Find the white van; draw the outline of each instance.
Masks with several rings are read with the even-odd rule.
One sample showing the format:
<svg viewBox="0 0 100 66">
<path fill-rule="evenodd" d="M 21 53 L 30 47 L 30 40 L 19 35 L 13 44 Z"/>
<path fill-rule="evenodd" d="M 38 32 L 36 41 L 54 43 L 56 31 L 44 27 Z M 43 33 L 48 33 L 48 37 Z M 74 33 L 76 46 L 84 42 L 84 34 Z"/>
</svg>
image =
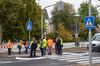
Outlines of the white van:
<svg viewBox="0 0 100 66">
<path fill-rule="evenodd" d="M 92 51 L 100 51 L 100 33 L 97 33 L 93 36 L 92 41 Z M 89 44 L 87 47 L 88 50 L 89 46 Z"/>
</svg>

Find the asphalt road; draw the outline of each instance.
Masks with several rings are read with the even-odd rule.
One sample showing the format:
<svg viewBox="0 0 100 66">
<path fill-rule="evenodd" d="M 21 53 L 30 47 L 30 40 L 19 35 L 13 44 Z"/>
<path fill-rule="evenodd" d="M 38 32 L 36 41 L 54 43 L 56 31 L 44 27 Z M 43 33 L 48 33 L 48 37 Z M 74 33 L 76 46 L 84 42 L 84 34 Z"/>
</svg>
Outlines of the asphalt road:
<svg viewBox="0 0 100 66">
<path fill-rule="evenodd" d="M 79 50 L 75 51 L 63 52 L 63 55 L 59 56 L 61 55 L 58 55 L 54 54 L 50 56 L 47 55 L 43 57 L 42 58 L 38 52 L 37 57 L 30 58 L 29 55 L 30 54 L 25 54 L 17 55 L 19 54 L 8 56 L 10 57 L 1 57 L 0 60 L 0 66 L 68 66 L 74 64 L 83 64 L 84 65 L 89 64 L 89 63 L 88 59 L 89 61 L 88 52 L 87 50 Z M 93 58 L 92 56 L 93 62 L 93 64 L 97 64 L 100 65 L 100 52 L 93 52 L 92 54 Z"/>
</svg>

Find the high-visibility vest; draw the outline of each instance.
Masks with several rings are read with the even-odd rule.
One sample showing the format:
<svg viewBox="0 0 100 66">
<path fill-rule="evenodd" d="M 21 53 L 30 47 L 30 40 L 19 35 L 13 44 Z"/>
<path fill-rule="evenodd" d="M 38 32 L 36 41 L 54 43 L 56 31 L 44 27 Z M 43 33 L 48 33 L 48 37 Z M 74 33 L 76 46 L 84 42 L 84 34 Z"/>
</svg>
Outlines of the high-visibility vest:
<svg viewBox="0 0 100 66">
<path fill-rule="evenodd" d="M 53 40 L 49 39 L 47 42 L 48 46 L 51 47 L 52 47 L 53 43 Z"/>
<path fill-rule="evenodd" d="M 46 47 L 47 45 L 47 40 L 45 39 L 43 39 L 43 46 Z"/>
<path fill-rule="evenodd" d="M 28 45 L 28 41 L 26 41 L 25 46 L 26 48 Z"/>
<path fill-rule="evenodd" d="M 19 42 L 18 45 L 21 46 L 22 46 L 22 42 Z"/>
<path fill-rule="evenodd" d="M 40 44 L 40 48 L 44 48 L 43 43 L 43 41 L 41 41 Z"/>
<path fill-rule="evenodd" d="M 10 42 L 7 43 L 7 48 L 11 48 L 12 43 Z"/>
<path fill-rule="evenodd" d="M 30 49 L 32 45 L 34 43 L 36 43 L 37 45 L 37 40 L 32 40 L 30 44 Z"/>
<path fill-rule="evenodd" d="M 63 45 L 63 40 L 61 39 L 60 38 L 61 42 L 60 44 Z"/>
</svg>

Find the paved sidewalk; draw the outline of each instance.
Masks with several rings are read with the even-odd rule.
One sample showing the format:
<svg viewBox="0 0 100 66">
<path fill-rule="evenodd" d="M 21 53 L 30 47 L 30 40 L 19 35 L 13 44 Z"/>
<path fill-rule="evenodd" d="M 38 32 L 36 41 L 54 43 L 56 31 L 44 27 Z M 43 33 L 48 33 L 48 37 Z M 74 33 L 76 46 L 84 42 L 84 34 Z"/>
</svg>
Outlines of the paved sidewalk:
<svg viewBox="0 0 100 66">
<path fill-rule="evenodd" d="M 13 56 L 19 56 L 18 52 L 12 52 L 11 55 L 8 55 L 7 51 L 6 53 L 0 53 L 0 57 L 4 57 Z M 64 47 L 63 52 L 69 51 L 82 50 L 86 50 L 86 48 L 65 48 Z M 30 54 L 30 50 L 28 50 L 28 54 L 26 54 L 25 53 L 23 50 L 21 54 L 20 55 L 20 56 L 23 55 L 25 55 L 23 54 L 28 55 Z M 40 53 L 40 50 L 37 50 L 36 53 Z M 55 53 L 55 49 L 53 49 L 52 52 Z"/>
</svg>

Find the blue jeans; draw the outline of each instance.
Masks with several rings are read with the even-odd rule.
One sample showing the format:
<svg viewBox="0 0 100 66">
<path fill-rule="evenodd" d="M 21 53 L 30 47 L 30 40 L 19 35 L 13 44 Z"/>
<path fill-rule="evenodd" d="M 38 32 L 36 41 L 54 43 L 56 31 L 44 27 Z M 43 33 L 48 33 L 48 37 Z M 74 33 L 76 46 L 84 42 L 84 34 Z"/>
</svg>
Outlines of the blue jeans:
<svg viewBox="0 0 100 66">
<path fill-rule="evenodd" d="M 45 46 L 43 49 L 43 55 L 47 55 L 45 53 Z"/>
<path fill-rule="evenodd" d="M 21 54 L 21 50 L 22 46 L 19 46 L 19 54 Z"/>
<path fill-rule="evenodd" d="M 58 54 L 61 55 L 62 55 L 62 52 L 61 47 L 57 47 Z"/>
</svg>

